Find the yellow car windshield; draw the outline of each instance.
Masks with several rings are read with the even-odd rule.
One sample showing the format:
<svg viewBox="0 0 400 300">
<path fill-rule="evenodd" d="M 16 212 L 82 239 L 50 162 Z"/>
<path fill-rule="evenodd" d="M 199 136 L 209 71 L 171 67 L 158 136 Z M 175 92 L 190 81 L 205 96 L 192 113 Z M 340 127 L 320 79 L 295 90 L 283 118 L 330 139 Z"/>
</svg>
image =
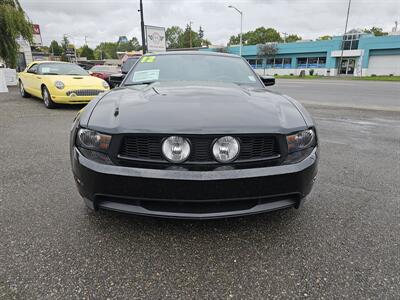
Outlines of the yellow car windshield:
<svg viewBox="0 0 400 300">
<path fill-rule="evenodd" d="M 44 63 L 39 65 L 38 69 L 38 73 L 44 75 L 75 75 L 84 76 L 89 75 L 88 72 L 79 66 L 75 64 L 69 63 Z"/>
</svg>

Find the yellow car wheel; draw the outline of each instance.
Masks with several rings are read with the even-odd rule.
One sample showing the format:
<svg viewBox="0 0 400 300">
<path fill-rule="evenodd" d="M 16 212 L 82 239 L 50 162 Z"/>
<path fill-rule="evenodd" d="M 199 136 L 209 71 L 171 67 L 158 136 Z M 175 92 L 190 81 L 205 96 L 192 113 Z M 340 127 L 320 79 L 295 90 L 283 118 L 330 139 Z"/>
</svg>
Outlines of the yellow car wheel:
<svg viewBox="0 0 400 300">
<path fill-rule="evenodd" d="M 49 109 L 52 109 L 57 107 L 56 103 L 52 101 L 50 93 L 45 85 L 42 89 L 42 96 L 44 103 L 45 107 Z"/>
<path fill-rule="evenodd" d="M 18 83 L 20 94 L 23 98 L 27 98 L 30 97 L 30 94 L 25 91 L 24 86 L 21 80 L 19 80 Z"/>
</svg>

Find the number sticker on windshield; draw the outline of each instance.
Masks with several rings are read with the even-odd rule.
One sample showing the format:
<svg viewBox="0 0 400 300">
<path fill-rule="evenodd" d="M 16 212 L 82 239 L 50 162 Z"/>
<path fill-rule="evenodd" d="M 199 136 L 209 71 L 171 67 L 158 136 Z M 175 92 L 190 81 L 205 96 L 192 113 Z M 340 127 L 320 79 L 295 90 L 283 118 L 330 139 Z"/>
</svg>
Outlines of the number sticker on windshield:
<svg viewBox="0 0 400 300">
<path fill-rule="evenodd" d="M 134 72 L 132 80 L 134 82 L 151 81 L 155 81 L 159 79 L 159 74 L 160 70 L 159 69 L 155 69 L 153 70 L 147 70 Z"/>
<path fill-rule="evenodd" d="M 145 56 L 141 59 L 141 63 L 153 63 L 155 60 L 155 56 Z"/>
</svg>

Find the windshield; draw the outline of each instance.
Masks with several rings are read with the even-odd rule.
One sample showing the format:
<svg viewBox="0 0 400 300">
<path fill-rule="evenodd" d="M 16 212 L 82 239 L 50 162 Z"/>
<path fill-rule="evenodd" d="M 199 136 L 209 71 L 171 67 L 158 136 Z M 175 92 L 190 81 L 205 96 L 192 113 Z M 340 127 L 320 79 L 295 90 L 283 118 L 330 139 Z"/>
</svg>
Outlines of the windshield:
<svg viewBox="0 0 400 300">
<path fill-rule="evenodd" d="M 134 58 L 128 58 L 122 65 L 122 72 L 124 73 L 128 73 L 132 67 L 139 58 L 140 57 L 136 57 Z"/>
<path fill-rule="evenodd" d="M 119 72 L 119 68 L 116 66 L 110 66 L 98 65 L 93 67 L 88 71 L 95 72 L 104 72 L 117 73 Z"/>
<path fill-rule="evenodd" d="M 81 76 L 88 75 L 87 71 L 86 71 L 78 65 L 70 63 L 44 63 L 39 65 L 38 69 L 38 73 L 44 75 L 79 75 Z"/>
<path fill-rule="evenodd" d="M 261 83 L 256 77 L 250 66 L 242 59 L 238 57 L 220 56 L 213 55 L 183 54 L 175 54 L 171 55 L 165 55 L 145 56 L 141 58 L 140 62 L 136 64 L 134 68 L 129 74 L 123 85 L 133 85 L 158 81 L 200 81 L 223 82 L 262 87 Z"/>
</svg>

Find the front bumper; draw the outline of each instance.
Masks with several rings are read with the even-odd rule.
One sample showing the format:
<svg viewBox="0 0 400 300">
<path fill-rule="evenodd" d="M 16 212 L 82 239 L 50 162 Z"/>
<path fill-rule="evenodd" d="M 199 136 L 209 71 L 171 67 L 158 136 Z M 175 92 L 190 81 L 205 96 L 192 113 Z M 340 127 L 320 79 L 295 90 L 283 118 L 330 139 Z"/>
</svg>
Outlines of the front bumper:
<svg viewBox="0 0 400 300">
<path fill-rule="evenodd" d="M 81 154 L 78 149 L 74 147 L 72 155 L 72 166 L 75 179 L 79 191 L 88 206 L 94 209 L 105 209 L 135 214 L 177 218 L 207 219 L 245 215 L 266 212 L 291 207 L 299 207 L 305 197 L 311 190 L 317 172 L 318 156 L 318 151 L 316 147 L 309 156 L 299 163 L 279 166 L 247 169 L 211 171 L 161 170 L 125 167 L 101 164 L 88 159 Z"/>
<path fill-rule="evenodd" d="M 87 96 L 80 96 L 74 95 L 68 96 L 63 92 L 64 93 L 51 94 L 51 96 L 52 100 L 56 103 L 63 104 L 86 104 L 96 97 L 97 97 L 97 95 Z M 106 90 L 104 90 L 103 93 L 109 91 L 108 89 Z"/>
</svg>

